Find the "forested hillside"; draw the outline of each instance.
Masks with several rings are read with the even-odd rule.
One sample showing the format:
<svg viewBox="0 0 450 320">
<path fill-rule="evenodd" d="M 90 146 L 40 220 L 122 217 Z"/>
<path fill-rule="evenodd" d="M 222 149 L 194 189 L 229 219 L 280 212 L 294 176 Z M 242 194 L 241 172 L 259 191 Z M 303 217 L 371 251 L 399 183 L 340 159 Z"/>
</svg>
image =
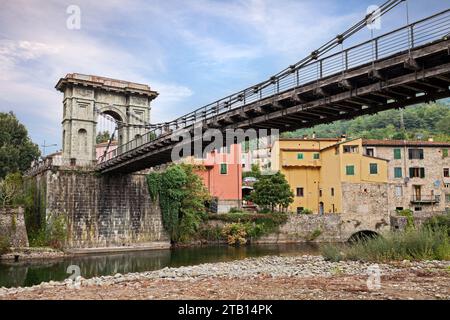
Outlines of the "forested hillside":
<svg viewBox="0 0 450 320">
<path fill-rule="evenodd" d="M 318 138 L 335 137 L 345 134 L 349 137 L 354 138 L 360 137 L 372 139 L 400 139 L 423 140 L 432 138 L 436 141 L 443 141 L 450 142 L 450 100 L 445 100 L 437 103 L 417 105 L 403 109 L 403 126 L 401 119 L 401 110 L 392 110 L 384 111 L 374 115 L 363 116 L 350 120 L 337 121 L 330 124 L 319 125 L 308 129 L 301 129 L 296 131 L 283 134 L 283 137 L 301 137 L 305 135 L 312 136 L 314 132 Z"/>
</svg>

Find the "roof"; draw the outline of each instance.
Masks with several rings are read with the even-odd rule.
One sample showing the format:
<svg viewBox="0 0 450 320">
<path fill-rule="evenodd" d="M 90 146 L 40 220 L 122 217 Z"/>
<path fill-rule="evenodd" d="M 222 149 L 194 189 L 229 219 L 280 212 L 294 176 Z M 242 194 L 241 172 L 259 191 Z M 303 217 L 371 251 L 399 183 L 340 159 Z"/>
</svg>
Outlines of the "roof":
<svg viewBox="0 0 450 320">
<path fill-rule="evenodd" d="M 88 75 L 76 73 L 71 73 L 62 78 L 59 80 L 55 87 L 59 91 L 63 92 L 66 86 L 71 85 L 80 85 L 88 87 L 101 88 L 108 90 L 115 91 L 131 93 L 142 94 L 147 96 L 151 98 L 155 98 L 158 94 L 157 92 L 152 90 L 148 85 L 142 84 L 121 80 L 98 76 L 92 75 Z"/>
<path fill-rule="evenodd" d="M 342 139 L 336 138 L 304 138 L 298 137 L 300 138 L 280 138 L 277 140 L 282 141 L 339 141 Z"/>
<path fill-rule="evenodd" d="M 431 141 L 424 141 L 402 140 L 383 140 L 367 139 L 363 139 L 362 142 L 363 146 L 393 146 L 410 147 L 414 147 L 418 146 L 423 147 L 449 147 L 450 149 L 450 143 Z"/>
</svg>

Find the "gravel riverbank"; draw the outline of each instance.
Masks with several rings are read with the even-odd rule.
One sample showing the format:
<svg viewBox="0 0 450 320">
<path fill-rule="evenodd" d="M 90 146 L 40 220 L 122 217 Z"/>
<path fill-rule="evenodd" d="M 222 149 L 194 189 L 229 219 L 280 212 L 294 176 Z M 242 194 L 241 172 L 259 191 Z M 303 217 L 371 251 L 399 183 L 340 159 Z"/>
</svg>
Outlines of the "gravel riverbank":
<svg viewBox="0 0 450 320">
<path fill-rule="evenodd" d="M 79 277 L 76 281 L 50 282 L 27 288 L 0 288 L 0 299 L 450 299 L 450 261 L 403 262 L 377 265 L 381 274 L 380 288 L 370 290 L 367 285 L 368 269 L 372 264 L 352 261 L 334 262 L 324 261 L 322 257 L 314 256 L 267 256 L 258 258 L 251 258 L 229 262 L 211 263 L 175 268 L 166 268 L 155 271 L 141 273 L 119 274 L 86 279 Z"/>
</svg>

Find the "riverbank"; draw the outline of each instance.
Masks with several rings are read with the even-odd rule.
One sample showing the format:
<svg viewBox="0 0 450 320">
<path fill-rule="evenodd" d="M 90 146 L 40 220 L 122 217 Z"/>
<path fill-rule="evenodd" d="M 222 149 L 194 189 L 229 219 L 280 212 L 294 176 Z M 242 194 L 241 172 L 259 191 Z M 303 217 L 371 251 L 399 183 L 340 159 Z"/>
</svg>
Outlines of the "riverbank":
<svg viewBox="0 0 450 320">
<path fill-rule="evenodd" d="M 82 279 L 75 283 L 70 280 L 62 282 L 50 282 L 27 288 L 0 289 L 0 299 L 160 299 L 450 299 L 450 261 L 398 262 L 378 265 L 380 272 L 380 289 L 371 291 L 367 285 L 368 269 L 371 264 L 352 261 L 330 262 L 318 256 L 308 256 L 270 256 L 218 263 L 208 263 L 194 266 L 175 268 L 166 268 L 156 271 Z"/>
<path fill-rule="evenodd" d="M 11 248 L 9 252 L 2 255 L 0 255 L 0 261 L 30 261 L 43 259 L 43 260 L 64 258 L 72 256 L 72 254 L 59 250 L 51 248 L 45 247 L 25 247 L 23 248 Z"/>
</svg>

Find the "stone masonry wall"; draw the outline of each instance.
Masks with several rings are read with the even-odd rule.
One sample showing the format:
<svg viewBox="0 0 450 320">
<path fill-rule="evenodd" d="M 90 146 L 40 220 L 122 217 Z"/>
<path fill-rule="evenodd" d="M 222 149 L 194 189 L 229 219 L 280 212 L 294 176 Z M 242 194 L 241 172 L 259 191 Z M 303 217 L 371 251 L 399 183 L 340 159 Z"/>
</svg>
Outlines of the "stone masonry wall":
<svg viewBox="0 0 450 320">
<path fill-rule="evenodd" d="M 8 207 L 4 208 L 0 208 L 0 236 L 6 237 L 9 241 L 11 247 L 28 247 L 28 239 L 26 230 L 25 225 L 24 216 L 24 212 L 23 208 L 13 208 Z"/>
<path fill-rule="evenodd" d="M 151 202 L 146 183 L 145 176 L 136 174 L 116 176 L 99 175 L 89 171 L 49 170 L 43 173 L 46 183 L 46 217 L 64 214 L 68 219 L 68 240 L 67 247 L 72 248 L 132 247 L 166 247 L 170 245 L 168 237 L 163 228 L 162 223 L 161 213 L 158 205 Z"/>
</svg>

